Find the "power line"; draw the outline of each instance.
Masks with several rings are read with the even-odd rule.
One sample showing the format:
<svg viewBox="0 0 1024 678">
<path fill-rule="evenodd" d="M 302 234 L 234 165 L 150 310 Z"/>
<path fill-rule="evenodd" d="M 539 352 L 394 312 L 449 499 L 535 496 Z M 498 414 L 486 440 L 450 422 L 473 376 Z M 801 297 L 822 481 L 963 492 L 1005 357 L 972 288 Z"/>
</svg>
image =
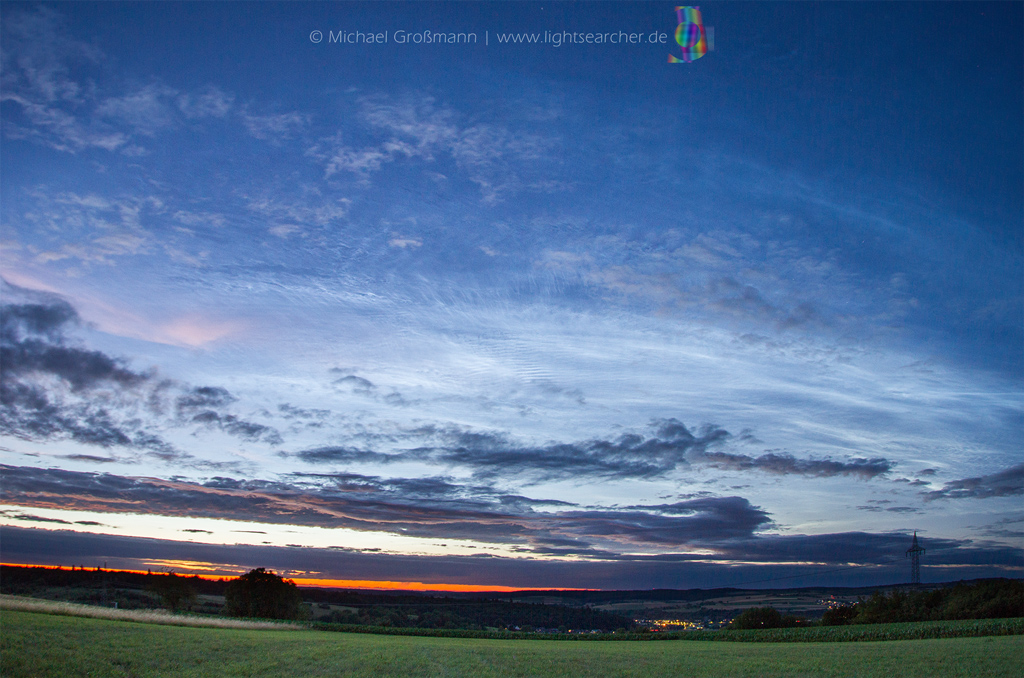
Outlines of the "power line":
<svg viewBox="0 0 1024 678">
<path fill-rule="evenodd" d="M 774 581 L 811 577 L 811 578 L 831 573 L 871 566 L 878 566 L 896 563 L 897 558 L 891 558 L 875 563 L 866 563 L 853 565 L 849 565 L 813 573 L 806 573 L 761 579 L 757 580 L 749 580 L 735 583 L 733 586 Z"/>
<path fill-rule="evenodd" d="M 875 563 L 866 563 L 841 567 L 808 574 L 791 575 L 739 582 L 733 585 L 742 585 L 808 577 L 815 577 L 836 572 L 871 566 L 880 566 L 895 563 L 899 559 L 892 557 Z M 920 584 L 920 555 L 924 553 L 925 549 L 919 546 L 915 530 L 911 548 L 906 551 L 905 557 L 911 557 L 911 584 Z"/>
</svg>

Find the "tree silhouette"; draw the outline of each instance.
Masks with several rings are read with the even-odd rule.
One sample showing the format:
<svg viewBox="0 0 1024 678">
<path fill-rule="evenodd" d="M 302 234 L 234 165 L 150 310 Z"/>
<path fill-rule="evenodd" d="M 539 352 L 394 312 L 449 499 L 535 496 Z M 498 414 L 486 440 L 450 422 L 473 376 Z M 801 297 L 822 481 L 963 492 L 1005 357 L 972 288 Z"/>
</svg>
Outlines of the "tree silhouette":
<svg viewBox="0 0 1024 678">
<path fill-rule="evenodd" d="M 743 629 L 774 628 L 782 626 L 782 616 L 777 610 L 772 607 L 754 607 L 746 610 L 738 616 L 732 622 L 732 626 L 736 628 Z"/>
<path fill-rule="evenodd" d="M 164 606 L 174 612 L 190 609 L 197 599 L 195 587 L 187 578 L 172 572 L 164 575 L 153 575 L 149 585 L 151 590 L 159 595 Z"/>
<path fill-rule="evenodd" d="M 285 580 L 279 576 L 262 568 L 257 568 L 228 583 L 225 593 L 226 604 L 224 613 L 230 616 L 282 619 L 296 619 L 300 617 L 302 599 L 294 581 Z"/>
</svg>

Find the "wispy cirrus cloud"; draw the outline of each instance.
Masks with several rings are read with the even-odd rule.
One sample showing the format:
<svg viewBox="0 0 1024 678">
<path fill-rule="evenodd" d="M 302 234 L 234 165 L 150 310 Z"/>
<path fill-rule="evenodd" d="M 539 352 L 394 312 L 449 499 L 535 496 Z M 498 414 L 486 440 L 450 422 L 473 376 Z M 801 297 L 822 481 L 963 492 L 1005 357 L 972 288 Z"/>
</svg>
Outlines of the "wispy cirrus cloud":
<svg viewBox="0 0 1024 678">
<path fill-rule="evenodd" d="M 275 142 L 289 138 L 308 123 L 308 116 L 297 112 L 265 113 L 235 104 L 235 95 L 212 84 L 189 91 L 183 91 L 158 81 L 139 86 L 121 83 L 120 92 L 111 89 L 102 72 L 109 59 L 101 50 L 71 35 L 66 17 L 55 9 L 41 7 L 15 10 L 6 16 L 3 29 L 3 77 L 0 83 L 0 102 L 6 102 L 17 115 L 5 115 L 3 130 L 7 138 L 32 140 L 57 150 L 72 153 L 94 148 L 136 156 L 147 153 L 139 137 L 151 138 L 189 123 L 231 118 L 254 138 Z M 96 81 L 103 81 L 106 87 L 99 87 Z"/>
<path fill-rule="evenodd" d="M 834 299 L 849 296 L 860 282 L 838 264 L 834 253 L 809 251 L 795 243 L 778 242 L 773 236 L 724 229 L 702 234 L 676 229 L 646 234 L 639 243 L 614 234 L 592 242 L 578 243 L 574 249 L 544 248 L 533 257 L 534 268 L 561 279 L 578 281 L 604 300 L 632 308 L 645 308 L 689 317 L 696 316 L 738 329 L 784 337 L 796 332 L 852 330 L 851 318 L 835 309 Z"/>
<path fill-rule="evenodd" d="M 307 116 L 294 112 L 271 114 L 256 114 L 245 112 L 240 115 L 244 126 L 253 137 L 263 140 L 278 141 L 290 138 L 308 124 Z"/>
<path fill-rule="evenodd" d="M 61 192 L 53 193 L 41 188 L 33 192 L 35 206 L 21 216 L 21 222 L 32 231 L 33 261 L 42 264 L 64 261 L 90 265 L 111 265 L 120 258 L 145 255 L 171 244 L 155 237 L 145 222 L 159 219 L 165 210 L 163 202 L 152 196 L 142 197 L 130 196 L 106 197 L 90 193 Z"/>
<path fill-rule="evenodd" d="M 307 155 L 320 160 L 324 165 L 325 177 L 329 178 L 341 172 L 350 172 L 365 182 L 385 165 L 409 158 L 432 164 L 438 156 L 447 156 L 478 186 L 484 203 L 496 203 L 513 192 L 523 190 L 564 190 L 565 183 L 525 180 L 524 166 L 547 161 L 556 145 L 555 139 L 532 131 L 516 130 L 493 123 L 470 123 L 454 110 L 438 103 L 431 96 L 413 95 L 399 98 L 377 95 L 360 98 L 358 103 L 361 118 L 370 134 L 379 138 L 377 144 L 355 147 L 346 142 L 344 132 L 322 139 L 307 151 Z"/>
<path fill-rule="evenodd" d="M 191 119 L 214 118 L 224 118 L 233 108 L 235 96 L 225 92 L 213 85 L 209 85 L 192 93 L 184 93 L 179 95 L 176 101 L 176 105 L 185 117 Z"/>
<path fill-rule="evenodd" d="M 61 151 L 74 152 L 89 148 L 99 148 L 111 151 L 127 148 L 129 135 L 98 120 L 88 120 L 88 113 L 96 97 L 87 83 L 82 83 L 72 76 L 72 69 L 77 67 L 94 68 L 104 57 L 98 49 L 68 35 L 66 17 L 52 8 L 41 6 L 28 10 L 14 10 L 6 14 L 3 26 L 3 46 L 0 50 L 3 74 L 0 78 L 0 103 L 7 103 L 17 115 L 4 115 L 3 132 L 8 138 L 29 139 Z"/>
<path fill-rule="evenodd" d="M 178 111 L 177 103 L 179 94 L 175 89 L 165 86 L 152 84 L 124 95 L 105 99 L 99 102 L 94 111 L 97 116 L 117 120 L 129 126 L 133 131 L 146 136 L 152 136 L 175 125 Z"/>
<path fill-rule="evenodd" d="M 247 209 L 268 221 L 268 232 L 285 239 L 291 235 L 308 236 L 312 230 L 318 230 L 333 224 L 343 223 L 349 213 L 352 201 L 347 198 L 326 199 L 314 192 L 304 199 L 285 199 L 277 197 L 265 197 L 253 198 L 248 201 Z"/>
</svg>

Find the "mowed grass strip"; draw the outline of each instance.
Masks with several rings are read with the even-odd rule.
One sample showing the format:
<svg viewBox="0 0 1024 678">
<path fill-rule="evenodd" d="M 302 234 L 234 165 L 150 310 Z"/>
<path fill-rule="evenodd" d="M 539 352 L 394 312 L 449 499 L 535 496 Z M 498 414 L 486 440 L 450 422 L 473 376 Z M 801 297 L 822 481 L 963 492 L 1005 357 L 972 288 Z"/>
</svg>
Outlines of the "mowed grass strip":
<svg viewBox="0 0 1024 678">
<path fill-rule="evenodd" d="M 4 677 L 145 676 L 363 676 L 375 678 L 433 676 L 564 676 L 714 676 L 795 676 L 907 678 L 925 676 L 1019 676 L 1020 658 L 1024 652 L 1024 637 L 1016 636 L 854 643 L 726 643 L 705 641 L 642 643 L 610 642 L 567 643 L 345 634 L 305 631 L 247 630 L 179 627 L 12 611 L 0 612 L 0 672 Z"/>
<path fill-rule="evenodd" d="M 250 620 L 180 614 L 174 614 L 162 609 L 152 610 L 121 610 L 113 608 L 0 594 L 0 610 L 35 612 L 50 614 L 100 618 L 105 619 L 185 626 L 250 629 L 274 629 L 279 630 L 304 628 L 298 624 L 283 622 Z"/>
</svg>

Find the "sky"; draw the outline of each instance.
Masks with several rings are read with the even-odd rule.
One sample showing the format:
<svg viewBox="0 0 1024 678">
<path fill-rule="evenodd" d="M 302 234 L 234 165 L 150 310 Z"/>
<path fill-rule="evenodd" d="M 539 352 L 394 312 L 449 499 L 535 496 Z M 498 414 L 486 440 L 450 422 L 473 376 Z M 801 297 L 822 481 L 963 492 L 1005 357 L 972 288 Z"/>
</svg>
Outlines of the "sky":
<svg viewBox="0 0 1024 678">
<path fill-rule="evenodd" d="M 232 575 L 263 566 L 297 579 L 428 588 L 681 588 L 875 585 L 908 581 L 907 547 L 917 531 L 926 583 L 1024 574 L 1024 3 L 705 3 L 700 6 L 710 51 L 680 64 L 675 5 L 661 2 L 227 3 L 0 3 L 0 7 L 0 297 L 0 561 Z"/>
</svg>

